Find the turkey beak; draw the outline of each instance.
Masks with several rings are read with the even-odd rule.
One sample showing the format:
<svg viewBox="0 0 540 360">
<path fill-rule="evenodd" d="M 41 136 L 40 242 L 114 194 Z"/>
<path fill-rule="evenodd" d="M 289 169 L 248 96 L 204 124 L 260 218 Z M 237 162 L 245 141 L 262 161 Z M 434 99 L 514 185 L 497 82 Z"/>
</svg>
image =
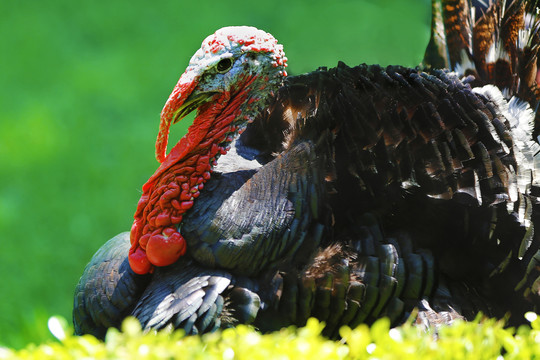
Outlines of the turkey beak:
<svg viewBox="0 0 540 360">
<path fill-rule="evenodd" d="M 174 113 L 172 117 L 172 124 L 175 124 L 186 116 L 194 110 L 201 106 L 205 103 L 209 101 L 216 92 L 204 92 L 206 93 L 193 94 L 189 96 L 186 100 Z"/>
</svg>

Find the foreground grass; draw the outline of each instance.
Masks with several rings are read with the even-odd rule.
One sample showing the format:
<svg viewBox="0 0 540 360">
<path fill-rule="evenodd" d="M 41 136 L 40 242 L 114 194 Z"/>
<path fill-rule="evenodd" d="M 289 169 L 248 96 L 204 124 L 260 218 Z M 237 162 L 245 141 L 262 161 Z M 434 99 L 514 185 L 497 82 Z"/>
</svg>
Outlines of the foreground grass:
<svg viewBox="0 0 540 360">
<path fill-rule="evenodd" d="M 362 325 L 355 329 L 344 327 L 340 330 L 342 341 L 332 341 L 320 336 L 323 324 L 311 318 L 305 327 L 297 329 L 292 327 L 270 334 L 262 335 L 251 327 L 243 326 L 200 336 L 184 336 L 183 331 L 163 331 L 144 334 L 136 319 L 126 319 L 121 331 L 110 329 L 104 343 L 89 335 L 79 337 L 69 334 L 64 320 L 53 318 L 49 321 L 49 328 L 60 341 L 28 346 L 21 350 L 0 349 L 0 359 L 70 359 L 74 358 L 111 359 L 316 359 L 517 359 L 530 359 L 540 356 L 540 319 L 533 313 L 528 313 L 527 317 L 532 326 L 523 326 L 517 329 L 504 328 L 503 322 L 490 319 L 485 319 L 467 323 L 459 321 L 450 326 L 441 327 L 436 337 L 408 324 L 390 330 L 389 319 L 380 319 L 370 327 Z"/>
</svg>

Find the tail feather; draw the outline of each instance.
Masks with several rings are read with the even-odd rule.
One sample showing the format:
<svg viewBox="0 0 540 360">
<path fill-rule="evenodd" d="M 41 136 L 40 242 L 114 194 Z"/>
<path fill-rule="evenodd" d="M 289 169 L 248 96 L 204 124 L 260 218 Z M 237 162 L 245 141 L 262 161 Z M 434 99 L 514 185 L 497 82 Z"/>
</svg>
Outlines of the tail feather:
<svg viewBox="0 0 540 360">
<path fill-rule="evenodd" d="M 498 167 L 498 159 L 484 160 L 484 173 L 494 172 L 490 182 L 492 188 L 504 187 L 508 189 L 508 199 L 495 200 L 491 203 L 506 202 L 508 215 L 501 214 L 492 220 L 490 242 L 483 245 L 487 260 L 492 263 L 487 282 L 488 286 L 502 294 L 501 285 L 511 291 L 523 294 L 522 298 L 539 307 L 540 289 L 540 237 L 535 229 L 540 227 L 539 207 L 540 183 L 540 116 L 538 110 L 540 102 L 540 75 L 538 65 L 538 53 L 540 46 L 540 13 L 538 0 L 433 0 L 433 8 L 431 40 L 426 50 L 423 65 L 426 69 L 444 67 L 456 73 L 474 88 L 473 92 L 485 100 L 495 119 L 489 129 L 492 137 L 500 144 L 509 148 L 503 150 L 515 157 L 515 162 Z M 483 192 L 482 181 L 472 177 L 462 179 L 461 191 L 473 193 Z M 482 150 L 471 148 L 477 156 L 486 155 Z M 499 124 L 497 119 L 505 119 L 508 127 Z M 508 230 L 520 228 L 517 232 Z"/>
<path fill-rule="evenodd" d="M 433 0 L 432 33 L 424 58 L 423 66 L 427 68 L 447 68 L 461 76 L 473 75 L 472 86 L 483 86 L 489 84 L 499 87 L 507 100 L 515 95 L 527 102 L 536 110 L 540 96 L 537 55 L 540 43 L 538 7 L 537 0 L 528 1 L 522 0 L 500 0 L 485 2 L 466 0 Z"/>
</svg>

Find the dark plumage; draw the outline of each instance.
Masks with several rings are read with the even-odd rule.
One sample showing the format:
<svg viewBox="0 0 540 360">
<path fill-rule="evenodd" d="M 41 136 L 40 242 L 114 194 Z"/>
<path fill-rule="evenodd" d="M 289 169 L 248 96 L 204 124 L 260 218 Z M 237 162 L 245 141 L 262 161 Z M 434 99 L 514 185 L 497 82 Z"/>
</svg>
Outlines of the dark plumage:
<svg viewBox="0 0 540 360">
<path fill-rule="evenodd" d="M 137 317 L 146 328 L 178 327 L 192 334 L 248 322 L 267 332 L 291 324 L 303 325 L 310 315 L 326 322 L 325 334 L 334 337 L 341 325 L 355 326 L 387 315 L 395 325 L 406 319 L 415 306 L 419 308 L 418 324 L 436 325 L 459 317 L 472 318 L 480 311 L 499 318 L 510 311 L 514 322 L 520 322 L 522 313 L 538 305 L 539 242 L 533 228 L 537 221 L 537 145 L 531 138 L 533 113 L 516 99 L 507 103 L 495 87 L 473 89 L 470 84 L 482 78 L 460 80 L 457 75 L 440 70 L 423 71 L 396 66 L 361 65 L 353 68 L 340 63 L 338 67 L 286 78 L 226 153 L 220 157 L 212 175 L 176 228 L 187 245 L 187 253 L 172 265 L 154 268 L 153 274 L 137 275 L 127 267 L 128 234 L 122 234 L 111 240 L 91 259 L 75 292 L 74 321 L 77 332 L 102 336 L 107 326 L 117 326 L 128 313 Z M 502 91 L 506 95 L 535 90 L 524 87 Z M 528 47 L 537 44 L 536 32 L 531 33 Z M 518 1 L 507 8 L 513 20 Z M 159 168 L 165 174 L 170 164 Z M 111 280 L 106 283 L 97 280 L 105 277 Z"/>
</svg>

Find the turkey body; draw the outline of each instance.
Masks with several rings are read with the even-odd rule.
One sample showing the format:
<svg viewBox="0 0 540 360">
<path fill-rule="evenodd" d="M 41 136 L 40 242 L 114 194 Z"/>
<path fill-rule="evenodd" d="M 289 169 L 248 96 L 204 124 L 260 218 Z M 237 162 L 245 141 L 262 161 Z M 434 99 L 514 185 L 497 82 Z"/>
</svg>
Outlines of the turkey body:
<svg viewBox="0 0 540 360">
<path fill-rule="evenodd" d="M 290 79 L 277 96 L 276 107 L 308 105 L 298 122 L 315 126 L 294 128 L 290 131 L 322 134 L 314 140 L 302 140 L 299 134 L 290 146 L 267 137 L 272 134 L 261 129 L 273 122 L 283 127 L 283 115 L 260 119 L 240 137 L 236 148 L 220 160 L 222 164 L 183 223 L 182 232 L 190 247 L 190 259 L 159 270 L 150 279 L 130 272 L 125 252 L 118 251 L 116 242 L 128 246 L 126 234 L 112 240 L 113 260 L 123 264 L 117 278 L 122 280 L 111 289 L 124 285 L 135 293 L 131 296 L 122 296 L 123 305 L 147 327 L 161 328 L 170 323 L 192 332 L 206 331 L 221 326 L 221 314 L 227 325 L 244 320 L 270 330 L 289 323 L 302 324 L 308 317 L 323 312 L 319 317 L 326 321 L 333 299 L 335 308 L 362 310 L 362 316 L 333 317 L 336 324 L 355 324 L 387 314 L 396 322 L 403 319 L 422 298 L 449 293 L 448 286 L 439 288 L 439 282 L 455 284 L 467 316 L 473 316 L 480 310 L 500 316 L 505 306 L 497 307 L 486 286 L 491 273 L 506 260 L 509 253 L 518 252 L 528 228 L 507 210 L 511 182 L 497 179 L 499 187 L 481 186 L 458 179 L 465 166 L 452 164 L 469 162 L 472 180 L 499 158 L 492 157 L 487 164 L 480 155 L 471 156 L 472 149 L 496 148 L 508 167 L 517 165 L 510 152 L 506 152 L 487 127 L 499 114 L 496 110 L 488 122 L 483 115 L 490 103 L 487 99 L 476 95 L 456 78 L 440 72 L 440 78 L 410 69 L 361 66 L 353 69 L 341 64 L 337 69 L 321 70 L 310 76 L 328 92 L 326 98 L 319 95 L 319 110 L 309 109 L 313 103 L 305 94 L 300 105 L 289 98 L 302 99 L 298 93 L 314 90 L 304 76 Z M 383 76 L 387 86 L 378 81 L 380 100 L 372 87 L 349 93 L 358 105 L 373 109 L 339 114 L 335 109 L 322 111 L 329 101 L 353 90 L 339 87 L 341 71 L 345 78 Z M 92 326 L 78 330 L 84 332 L 117 324 L 126 315 L 121 308 L 117 310 L 104 309 L 108 322 L 116 316 L 116 323 L 101 324 L 99 319 L 92 319 Z M 351 134 L 373 134 L 372 146 L 345 147 Z M 271 144 L 277 147 L 288 146 L 275 158 L 258 149 L 247 147 L 244 143 Z M 457 131 L 466 132 L 468 125 L 487 138 L 462 143 Z M 76 311 L 93 314 L 98 300 L 90 302 L 83 296 L 77 300 Z M 220 278 L 221 287 L 210 287 L 204 281 L 193 287 L 193 274 Z M 452 115 L 451 109 L 464 109 L 461 116 L 472 122 L 423 110 L 440 107 Z M 400 141 L 405 151 L 380 134 L 392 133 L 406 138 L 405 125 L 412 139 Z M 209 308 L 186 305 L 196 289 L 201 303 L 208 296 Z M 90 264 L 84 274 L 107 263 L 98 252 L 95 264 Z M 414 91 L 396 83 L 387 72 L 399 79 L 408 79 Z M 468 287 L 475 289 L 479 304 L 469 304 Z M 428 128 L 424 124 L 435 119 L 450 119 L 451 123 L 437 122 L 437 128 Z M 389 124 L 379 120 L 399 110 L 403 112 Z M 118 295 L 112 293 L 102 299 L 99 306 L 105 306 Z M 417 127 L 437 136 L 426 142 Z M 433 152 L 448 147 L 447 158 L 435 157 Z M 241 306 L 227 297 L 241 292 Z M 345 126 L 364 126 L 364 131 L 346 131 Z M 503 305 L 508 299 L 498 285 L 498 296 Z M 362 91 L 372 102 L 359 101 L 358 91 Z M 449 191 L 461 195 L 452 200 L 444 199 Z M 415 81 L 419 78 L 431 81 L 432 87 Z M 240 169 L 226 164 L 240 164 L 240 157 L 246 164 Z M 267 134 L 265 141 L 254 141 L 260 133 Z M 427 166 L 440 170 L 428 177 Z M 446 308 L 450 313 L 459 305 L 450 303 Z M 380 110 L 373 105 L 377 101 L 385 101 Z M 332 85 L 336 86 L 334 94 L 327 91 Z M 271 318 L 275 324 L 257 319 Z M 246 160 L 242 155 L 262 160 Z"/>
<path fill-rule="evenodd" d="M 130 269 L 128 260 L 129 236 L 126 232 L 110 240 L 91 260 L 77 286 L 74 307 L 75 332 L 104 336 L 107 327 L 118 326 L 127 314 L 138 318 L 145 329 L 173 326 L 194 334 L 248 322 L 267 332 L 290 324 L 303 325 L 311 315 L 326 322 L 325 334 L 336 337 L 340 325 L 354 326 L 387 315 L 395 325 L 405 320 L 416 306 L 421 310 L 417 321 L 435 324 L 459 317 L 472 318 L 480 311 L 496 317 L 511 311 L 513 321 L 519 322 L 522 313 L 535 307 L 538 301 L 538 240 L 533 231 L 538 215 L 535 193 L 537 145 L 530 139 L 532 112 L 518 101 L 507 103 L 494 87 L 475 89 L 455 75 L 439 70 L 428 72 L 396 66 L 361 65 L 351 68 L 340 62 L 339 66 L 285 79 L 266 108 L 221 157 L 192 208 L 177 227 L 187 244 L 188 254 L 169 266 L 157 267 L 152 274 L 138 275 Z"/>
</svg>

